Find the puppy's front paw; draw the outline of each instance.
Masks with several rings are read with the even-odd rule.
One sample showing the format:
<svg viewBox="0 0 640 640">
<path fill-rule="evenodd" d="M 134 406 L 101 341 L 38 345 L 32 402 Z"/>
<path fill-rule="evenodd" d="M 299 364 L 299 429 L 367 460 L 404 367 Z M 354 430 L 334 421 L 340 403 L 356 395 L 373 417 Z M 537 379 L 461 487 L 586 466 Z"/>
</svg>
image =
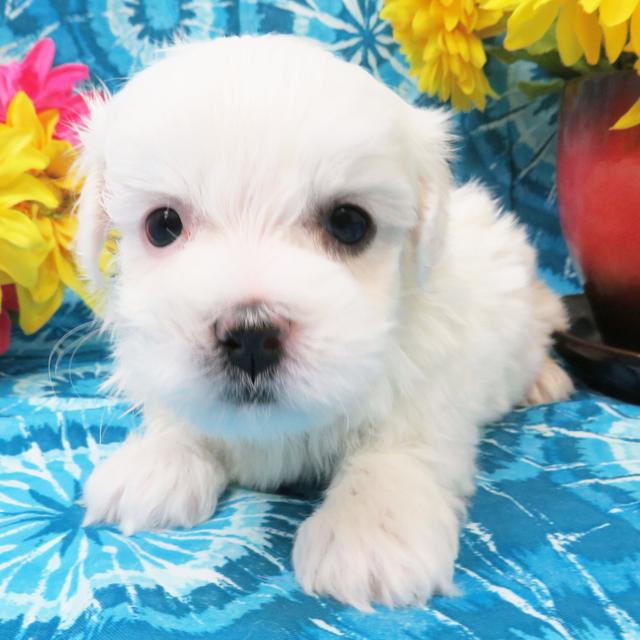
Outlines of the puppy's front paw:
<svg viewBox="0 0 640 640">
<path fill-rule="evenodd" d="M 574 387 L 571 379 L 562 367 L 550 358 L 547 358 L 544 362 L 535 383 L 528 391 L 524 404 L 530 406 L 555 402 L 566 400 L 574 391 Z"/>
<path fill-rule="evenodd" d="M 458 547 L 458 533 L 457 520 L 453 513 L 433 513 L 427 518 L 420 514 L 403 511 L 401 506 L 388 508 L 381 505 L 359 505 L 356 500 L 343 504 L 325 504 L 301 525 L 294 544 L 293 559 L 296 576 L 303 589 L 310 594 L 329 595 L 344 603 L 365 611 L 370 611 L 372 602 L 392 607 L 424 604 L 435 592 L 454 595 L 453 578 L 454 562 Z M 402 503 L 402 496 L 398 496 L 398 502 Z"/>
<path fill-rule="evenodd" d="M 119 450 L 96 466 L 84 488 L 83 502 L 87 508 L 83 526 L 99 522 L 116 523 L 127 536 L 140 530 L 193 526 L 209 518 L 215 509 L 218 497 L 226 485 L 225 474 L 209 448 L 175 431 L 147 436 L 131 435 Z"/>
</svg>

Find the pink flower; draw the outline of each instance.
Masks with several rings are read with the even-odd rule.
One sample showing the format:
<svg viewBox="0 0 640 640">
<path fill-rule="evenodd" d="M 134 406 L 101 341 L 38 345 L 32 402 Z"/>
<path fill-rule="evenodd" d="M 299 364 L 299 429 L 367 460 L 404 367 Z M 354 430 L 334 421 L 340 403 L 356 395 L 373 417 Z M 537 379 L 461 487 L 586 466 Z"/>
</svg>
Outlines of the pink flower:
<svg viewBox="0 0 640 640">
<path fill-rule="evenodd" d="M 0 66 L 0 121 L 5 121 L 8 104 L 19 90 L 24 91 L 33 102 L 38 112 L 53 109 L 59 110 L 60 118 L 54 133 L 55 137 L 66 139 L 74 145 L 77 141 L 72 125 L 87 113 L 87 107 L 81 96 L 73 92 L 74 85 L 88 77 L 88 68 L 85 64 L 73 63 L 52 67 L 55 53 L 55 45 L 51 39 L 46 38 L 37 42 L 27 54 L 22 63 L 15 62 Z"/>
</svg>

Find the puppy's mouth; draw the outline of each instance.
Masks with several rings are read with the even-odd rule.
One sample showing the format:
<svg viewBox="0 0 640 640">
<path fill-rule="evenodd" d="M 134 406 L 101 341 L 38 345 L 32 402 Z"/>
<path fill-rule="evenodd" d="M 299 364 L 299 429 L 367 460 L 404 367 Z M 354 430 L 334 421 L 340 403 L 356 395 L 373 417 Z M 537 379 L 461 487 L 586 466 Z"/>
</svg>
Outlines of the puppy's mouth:
<svg viewBox="0 0 640 640">
<path fill-rule="evenodd" d="M 275 371 L 271 371 L 267 370 L 254 377 L 252 377 L 234 367 L 226 366 L 224 372 L 226 383 L 223 388 L 222 397 L 223 401 L 233 405 L 263 405 L 275 404 L 277 400 L 277 395 L 275 380 Z"/>
<path fill-rule="evenodd" d="M 217 353 L 224 377 L 223 398 L 226 402 L 237 405 L 262 405 L 275 403 L 277 395 L 276 391 L 283 361 L 286 357 L 287 349 L 285 345 L 292 324 L 288 320 L 265 305 L 256 303 L 236 308 L 221 316 L 213 326 Z"/>
</svg>

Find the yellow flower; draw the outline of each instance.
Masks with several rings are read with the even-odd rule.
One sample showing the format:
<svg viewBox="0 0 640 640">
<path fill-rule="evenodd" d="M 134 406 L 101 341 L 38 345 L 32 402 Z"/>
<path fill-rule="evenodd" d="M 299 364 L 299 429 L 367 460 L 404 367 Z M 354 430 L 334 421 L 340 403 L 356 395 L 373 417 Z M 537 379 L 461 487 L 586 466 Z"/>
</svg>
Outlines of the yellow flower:
<svg viewBox="0 0 640 640">
<path fill-rule="evenodd" d="M 32 333 L 42 327 L 61 305 L 65 284 L 87 299 L 87 294 L 73 261 L 71 243 L 76 231 L 77 219 L 71 213 L 77 190 L 71 171 L 73 148 L 69 142 L 52 138 L 59 115 L 54 109 L 37 114 L 30 99 L 23 92 L 18 92 L 9 105 L 5 124 L 0 124 L 0 282 L 15 282 L 19 306 L 19 323 L 25 333 Z"/>
<path fill-rule="evenodd" d="M 499 33 L 502 11 L 485 9 L 486 0 L 386 0 L 381 16 L 391 22 L 395 39 L 400 43 L 402 51 L 409 61 L 412 74 L 417 76 L 419 89 L 432 96 L 437 95 L 441 101 L 451 100 L 454 108 L 467 111 L 474 106 L 484 110 L 487 95 L 495 96 L 483 70 L 487 59 L 481 39 Z"/>
<path fill-rule="evenodd" d="M 504 47 L 508 50 L 515 50 L 529 47 L 543 38 L 555 23 L 555 39 L 560 57 L 564 65 L 573 66 L 584 55 L 589 64 L 596 64 L 600 57 L 602 41 L 604 36 L 608 54 L 618 57 L 624 45 L 620 40 L 621 32 L 619 27 L 604 28 L 600 23 L 594 8 L 585 8 L 589 0 L 489 0 L 487 4 L 492 8 L 508 12 L 513 10 L 507 22 L 507 34 L 504 41 Z M 593 4 L 599 0 L 590 0 Z"/>
<path fill-rule="evenodd" d="M 633 52 L 639 59 L 634 63 L 634 68 L 639 75 L 640 73 L 640 0 L 634 2 L 635 7 L 631 16 L 629 26 L 630 37 L 629 38 L 629 43 L 626 50 Z M 640 125 L 640 97 L 634 104 L 614 125 L 611 129 L 618 130 L 625 129 Z M 629 1 L 620 4 L 631 4 Z"/>
<path fill-rule="evenodd" d="M 40 266 L 46 257 L 50 249 L 46 241 L 42 236 L 38 227 L 34 221 L 20 211 L 0 208 L 0 279 L 3 284 L 15 283 L 20 286 L 29 288 L 36 286 Z"/>
<path fill-rule="evenodd" d="M 555 24 L 554 37 L 562 63 L 569 67 L 574 65 L 584 56 L 588 64 L 595 65 L 600 61 L 603 44 L 606 57 L 611 64 L 617 61 L 623 51 L 631 51 L 640 57 L 640 0 L 488 0 L 485 7 L 511 13 L 507 22 L 507 33 L 503 46 L 508 50 L 516 50 L 530 47 L 541 40 Z M 612 128 L 617 129 L 628 128 L 640 124 L 640 99 L 633 106 Z"/>
<path fill-rule="evenodd" d="M 62 302 L 65 285 L 76 292 L 89 304 L 93 303 L 84 284 L 81 280 L 73 259 L 72 244 L 77 228 L 77 218 L 69 213 L 61 216 L 47 216 L 37 211 L 37 205 L 33 205 L 33 220 L 50 250 L 39 267 L 37 281 L 33 287 L 16 286 L 20 312 L 19 319 L 22 330 L 27 334 L 35 332 L 45 324 L 57 310 Z"/>
<path fill-rule="evenodd" d="M 27 217 L 12 207 L 29 198 L 55 205 L 55 200 L 49 190 L 43 187 L 37 178 L 30 173 L 46 168 L 48 160 L 45 154 L 31 146 L 31 138 L 30 133 L 0 126 L 0 283 L 7 284 L 15 282 L 25 286 L 33 286 L 36 282 L 39 265 L 43 261 L 48 249 L 35 224 Z"/>
</svg>

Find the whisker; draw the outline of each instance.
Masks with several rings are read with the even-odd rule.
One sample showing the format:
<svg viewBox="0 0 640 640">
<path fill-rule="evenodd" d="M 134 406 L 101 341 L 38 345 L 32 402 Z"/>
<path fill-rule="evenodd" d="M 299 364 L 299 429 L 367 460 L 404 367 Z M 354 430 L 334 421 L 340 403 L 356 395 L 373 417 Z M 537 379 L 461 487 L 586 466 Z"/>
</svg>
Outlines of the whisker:
<svg viewBox="0 0 640 640">
<path fill-rule="evenodd" d="M 48 371 L 49 383 L 52 388 L 54 387 L 53 376 L 59 377 L 59 367 L 61 361 L 69 350 L 75 347 L 77 341 L 74 341 L 72 345 L 67 348 L 65 341 L 79 332 L 93 325 L 96 321 L 92 320 L 83 323 L 71 329 L 58 339 L 52 348 L 48 358 Z M 54 356 L 56 356 L 56 362 L 53 368 L 53 375 L 52 372 L 52 365 Z M 94 335 L 97 330 L 89 332 L 89 336 Z M 79 339 L 84 340 L 84 336 Z"/>
</svg>

